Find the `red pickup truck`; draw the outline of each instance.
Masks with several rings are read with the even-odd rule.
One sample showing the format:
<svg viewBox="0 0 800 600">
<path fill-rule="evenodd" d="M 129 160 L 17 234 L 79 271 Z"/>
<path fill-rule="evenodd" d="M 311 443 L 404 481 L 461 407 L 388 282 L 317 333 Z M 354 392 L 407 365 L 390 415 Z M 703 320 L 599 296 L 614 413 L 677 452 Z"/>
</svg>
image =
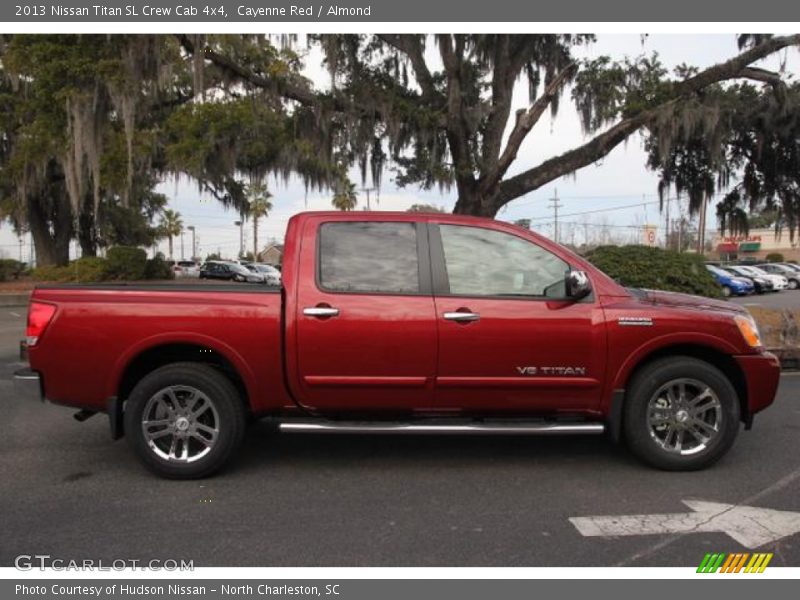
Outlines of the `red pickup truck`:
<svg viewBox="0 0 800 600">
<path fill-rule="evenodd" d="M 38 397 L 77 408 L 79 421 L 101 411 L 109 415 L 113 439 L 125 435 L 143 463 L 160 475 L 176 478 L 204 477 L 227 463 L 241 444 L 248 421 L 267 417 L 285 432 L 533 434 L 609 434 L 613 440 L 624 439 L 635 454 L 651 465 L 670 470 L 700 469 L 714 462 L 730 448 L 742 423 L 749 429 L 755 414 L 773 402 L 779 378 L 779 360 L 763 349 L 755 323 L 744 309 L 727 302 L 673 293 L 626 289 L 570 251 L 534 233 L 503 222 L 442 214 L 320 212 L 296 215 L 287 227 L 281 289 L 242 284 L 80 285 L 41 286 L 32 293 L 24 348 L 31 367 L 17 374 L 17 382 Z"/>
</svg>

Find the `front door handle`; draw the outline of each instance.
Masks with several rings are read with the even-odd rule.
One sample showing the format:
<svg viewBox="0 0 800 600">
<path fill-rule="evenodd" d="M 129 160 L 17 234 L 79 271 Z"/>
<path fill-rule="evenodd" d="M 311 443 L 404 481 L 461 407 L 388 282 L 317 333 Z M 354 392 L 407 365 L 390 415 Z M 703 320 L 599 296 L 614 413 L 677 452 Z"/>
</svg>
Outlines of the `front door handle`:
<svg viewBox="0 0 800 600">
<path fill-rule="evenodd" d="M 318 306 L 316 307 L 309 307 L 303 309 L 303 314 L 307 316 L 320 317 L 330 317 L 339 315 L 339 308 Z"/>
<path fill-rule="evenodd" d="M 460 322 L 468 322 L 477 321 L 480 319 L 480 315 L 478 313 L 468 312 L 463 312 L 457 311 L 455 312 L 445 312 L 443 315 L 444 319 L 449 320 Z"/>
</svg>

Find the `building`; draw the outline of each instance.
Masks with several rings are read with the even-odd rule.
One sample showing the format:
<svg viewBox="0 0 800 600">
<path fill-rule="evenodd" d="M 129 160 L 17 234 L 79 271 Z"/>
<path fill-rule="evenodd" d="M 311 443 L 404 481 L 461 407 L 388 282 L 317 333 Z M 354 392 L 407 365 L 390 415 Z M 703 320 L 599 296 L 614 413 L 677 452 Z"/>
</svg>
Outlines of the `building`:
<svg viewBox="0 0 800 600">
<path fill-rule="evenodd" d="M 713 244 L 713 257 L 723 261 L 744 260 L 763 261 L 769 253 L 781 253 L 785 260 L 800 261 L 800 247 L 798 237 L 791 241 L 789 233 L 785 228 L 777 234 L 773 228 L 767 229 L 751 229 L 748 235 L 731 235 L 721 236 L 717 232 Z"/>
<path fill-rule="evenodd" d="M 282 260 L 284 248 L 283 244 L 277 244 L 273 243 L 266 246 L 258 255 L 258 262 L 266 263 L 274 266 L 278 266 L 282 264 Z"/>
</svg>

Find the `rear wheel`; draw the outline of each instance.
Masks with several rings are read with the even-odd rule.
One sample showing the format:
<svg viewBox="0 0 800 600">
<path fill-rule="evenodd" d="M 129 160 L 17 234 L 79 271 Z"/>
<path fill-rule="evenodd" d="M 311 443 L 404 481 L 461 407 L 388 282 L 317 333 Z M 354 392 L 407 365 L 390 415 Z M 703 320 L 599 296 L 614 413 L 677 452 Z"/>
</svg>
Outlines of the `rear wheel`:
<svg viewBox="0 0 800 600">
<path fill-rule="evenodd" d="M 705 468 L 720 459 L 731 448 L 739 429 L 740 411 L 737 393 L 725 375 L 715 367 L 703 361 L 688 357 L 670 357 L 655 361 L 645 367 L 633 378 L 626 402 L 624 416 L 624 428 L 626 440 L 635 455 L 653 466 L 667 470 L 695 470 Z"/>
<path fill-rule="evenodd" d="M 222 467 L 233 455 L 242 443 L 246 424 L 246 411 L 238 392 L 227 377 L 211 366 L 193 363 L 177 363 L 157 369 L 142 379 L 132 391 L 125 408 L 125 430 L 130 444 L 143 463 L 154 472 L 167 478 L 188 479 L 208 476 Z"/>
</svg>

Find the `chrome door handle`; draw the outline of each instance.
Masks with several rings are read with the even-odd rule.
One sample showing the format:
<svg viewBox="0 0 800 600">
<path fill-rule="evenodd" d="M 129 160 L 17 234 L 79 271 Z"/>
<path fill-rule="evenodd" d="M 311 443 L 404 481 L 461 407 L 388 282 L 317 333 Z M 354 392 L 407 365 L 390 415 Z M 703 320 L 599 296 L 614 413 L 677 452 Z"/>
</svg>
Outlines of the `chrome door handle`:
<svg viewBox="0 0 800 600">
<path fill-rule="evenodd" d="M 445 312 L 443 315 L 444 319 L 449 320 L 461 322 L 466 322 L 477 321 L 480 319 L 480 315 L 478 313 L 466 312 Z"/>
<path fill-rule="evenodd" d="M 303 309 L 303 314 L 307 316 L 320 317 L 328 317 L 335 316 L 339 315 L 339 309 L 331 307 L 309 307 Z"/>
</svg>

